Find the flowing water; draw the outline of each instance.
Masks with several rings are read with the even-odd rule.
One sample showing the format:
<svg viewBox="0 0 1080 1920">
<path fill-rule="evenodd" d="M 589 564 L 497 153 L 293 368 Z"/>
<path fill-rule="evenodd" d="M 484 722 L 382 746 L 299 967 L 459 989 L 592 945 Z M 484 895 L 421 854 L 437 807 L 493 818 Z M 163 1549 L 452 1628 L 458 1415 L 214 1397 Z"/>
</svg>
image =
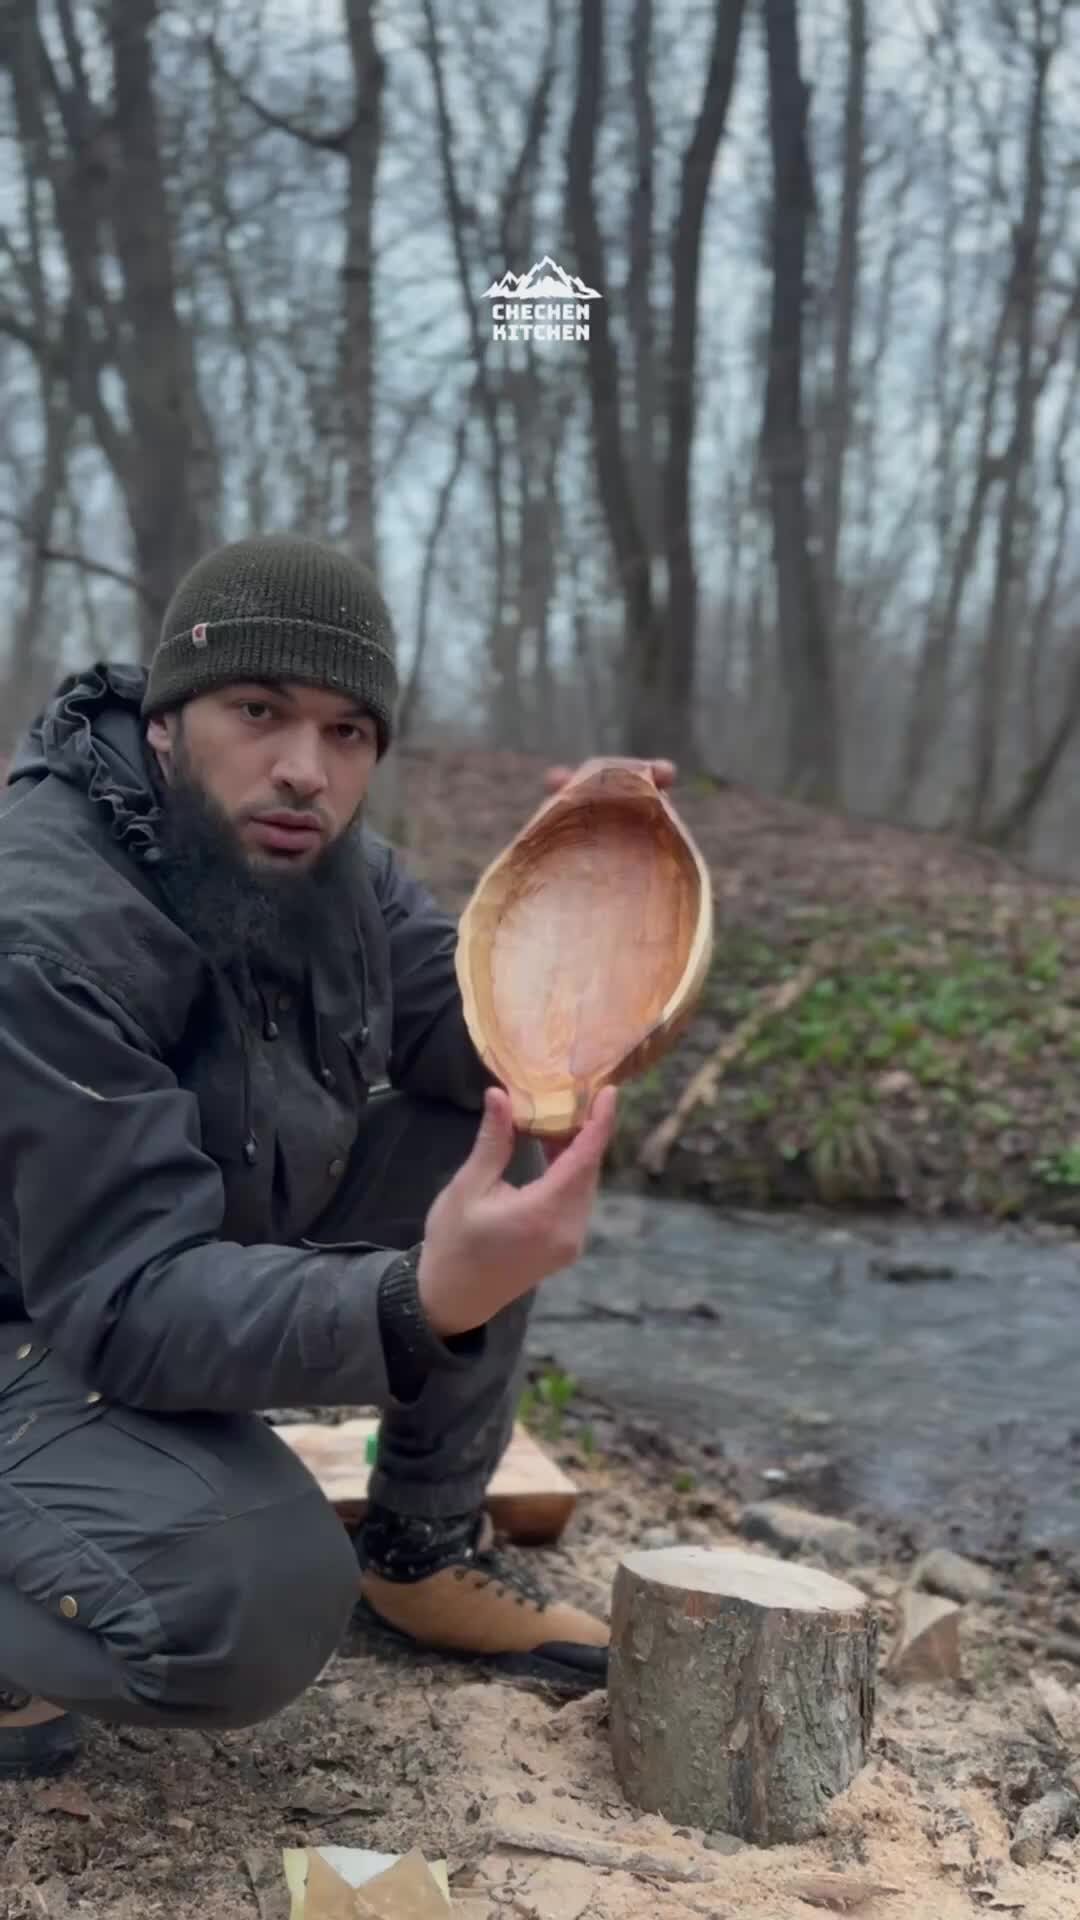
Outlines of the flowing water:
<svg viewBox="0 0 1080 1920">
<path fill-rule="evenodd" d="M 530 1345 L 615 1406 L 708 1438 L 747 1469 L 772 1470 L 772 1490 L 840 1511 L 864 1509 L 972 1551 L 1008 1557 L 1032 1547 L 1080 1546 L 1080 1245 L 1068 1239 L 957 1223 L 721 1213 L 704 1207 L 614 1192 L 602 1196 L 586 1257 L 541 1290 Z"/>
</svg>

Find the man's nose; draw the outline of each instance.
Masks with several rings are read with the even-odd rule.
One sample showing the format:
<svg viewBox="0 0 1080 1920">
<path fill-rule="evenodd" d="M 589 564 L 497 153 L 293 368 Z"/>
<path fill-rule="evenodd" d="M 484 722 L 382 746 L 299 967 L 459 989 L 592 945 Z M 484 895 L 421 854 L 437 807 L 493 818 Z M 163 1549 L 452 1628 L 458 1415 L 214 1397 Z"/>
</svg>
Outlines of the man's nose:
<svg viewBox="0 0 1080 1920">
<path fill-rule="evenodd" d="M 329 783 L 324 761 L 321 737 L 316 728 L 294 728 L 283 743 L 274 768 L 274 782 L 287 787 L 303 797 L 309 799 L 324 791 Z"/>
</svg>

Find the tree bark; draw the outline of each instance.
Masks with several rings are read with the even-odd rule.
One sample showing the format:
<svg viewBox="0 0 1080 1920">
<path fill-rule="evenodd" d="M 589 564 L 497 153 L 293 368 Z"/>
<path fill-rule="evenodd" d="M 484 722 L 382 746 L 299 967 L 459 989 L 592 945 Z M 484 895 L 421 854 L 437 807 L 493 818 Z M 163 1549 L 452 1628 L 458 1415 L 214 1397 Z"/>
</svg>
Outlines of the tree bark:
<svg viewBox="0 0 1080 1920">
<path fill-rule="evenodd" d="M 638 513 L 651 556 L 658 550 L 660 540 L 657 476 L 662 455 L 660 437 L 662 418 L 654 282 L 655 256 L 655 165 L 657 130 L 652 92 L 654 0 L 634 0 L 629 45 L 630 88 L 633 114 L 633 142 L 629 165 L 633 180 L 629 204 L 626 304 L 628 327 L 633 344 L 634 448 L 633 482 Z"/>
<path fill-rule="evenodd" d="M 865 176 L 864 124 L 867 76 L 867 31 L 866 0 L 848 0 L 848 62 L 844 125 L 843 181 L 837 262 L 833 296 L 833 341 L 831 390 L 826 411 L 822 495 L 822 566 L 824 614 L 830 630 L 835 632 L 840 600 L 839 551 L 843 509 L 846 460 L 851 436 L 852 354 L 858 301 L 861 214 Z"/>
<path fill-rule="evenodd" d="M 613 1595 L 609 1689 L 611 1751 L 618 1781 L 631 1804 L 670 1821 L 729 1833 L 763 1847 L 805 1840 L 823 1831 L 834 1797 L 849 1786 L 866 1761 L 875 1713 L 878 1622 L 861 1591 L 829 1574 L 748 1551 L 678 1547 L 628 1554 L 617 1571 Z"/>
<path fill-rule="evenodd" d="M 623 691 L 626 752 L 641 756 L 656 752 L 656 726 L 660 716 L 660 673 L 663 638 L 662 623 L 654 606 L 649 548 L 633 491 L 620 410 L 620 376 L 616 347 L 607 322 L 605 299 L 593 305 L 586 367 L 597 486 L 624 608 L 626 645 Z M 569 224 L 579 273 L 604 292 L 607 285 L 605 254 L 597 211 L 594 180 L 597 133 L 601 116 L 605 59 L 605 0 L 591 0 L 581 8 L 577 66 L 578 81 L 569 134 L 567 195 Z"/>
<path fill-rule="evenodd" d="M 1041 751 L 1028 767 L 1014 796 L 987 828 L 984 837 L 992 844 L 1015 851 L 1023 850 L 1029 841 L 1035 817 L 1047 797 L 1067 751 L 1080 729 L 1080 634 L 1073 638 L 1074 655 L 1072 667 L 1057 719 Z"/>
<path fill-rule="evenodd" d="M 382 102 L 386 67 L 376 43 L 372 0 L 346 0 L 346 23 L 353 74 L 354 119 L 344 148 L 348 174 L 345 216 L 345 245 L 341 345 L 341 401 L 345 446 L 347 531 L 350 550 L 356 559 L 378 572 L 378 543 L 375 478 L 375 429 L 374 227 L 376 186 L 382 139 Z"/>
<path fill-rule="evenodd" d="M 112 124 L 102 143 L 109 175 L 111 224 L 123 280 L 124 343 L 119 355 L 131 428 L 131 461 L 123 474 L 137 573 L 163 605 L 182 575 L 213 540 L 220 513 L 220 471 L 212 431 L 200 399 L 191 332 L 179 314 L 174 228 L 168 197 L 154 83 L 151 34 L 158 13 L 156 0 L 110 0 L 107 21 L 113 63 L 114 97 Z M 142 602 L 143 652 L 151 651 L 158 637 L 157 618 L 145 614 Z"/>
<path fill-rule="evenodd" d="M 975 761 L 968 827 L 977 836 L 987 823 L 996 788 L 999 734 L 1008 684 L 1008 644 L 1018 565 L 1017 540 L 1022 494 L 1028 476 L 1035 422 L 1036 399 L 1034 353 L 1045 186 L 1045 127 L 1047 83 L 1056 41 L 1044 36 L 1047 8 L 1056 0 L 1035 0 L 1036 41 L 1032 48 L 1032 81 L 1026 140 L 1023 208 L 1014 233 L 1014 251 L 1007 300 L 1016 334 L 1012 424 L 1004 459 L 1004 482 L 998 528 L 993 591 L 982 666 L 976 682 Z"/>
<path fill-rule="evenodd" d="M 412 733 L 422 693 L 424 667 L 430 639 L 432 594 L 439 551 L 449 519 L 453 496 L 464 468 L 468 441 L 469 413 L 465 407 L 458 422 L 450 465 L 437 495 L 435 512 L 425 546 L 420 582 L 416 644 L 408 678 L 403 689 L 398 716 L 398 737 L 403 743 Z"/>
<path fill-rule="evenodd" d="M 693 549 L 691 478 L 695 419 L 699 281 L 702 234 L 709 185 L 733 92 L 745 6 L 743 0 L 716 0 L 713 39 L 701 106 L 683 158 L 679 201 L 671 255 L 672 313 L 667 390 L 667 452 L 663 494 L 663 524 L 668 583 L 663 695 L 667 731 L 662 743 L 696 765 L 695 736 L 698 598 Z"/>
<path fill-rule="evenodd" d="M 807 90 L 800 71 L 797 0 L 765 0 L 769 125 L 773 167 L 772 292 L 762 449 L 771 495 L 779 634 L 787 705 L 786 777 L 788 786 L 806 800 L 834 803 L 839 796 L 839 747 L 833 661 L 812 545 L 807 482 L 807 439 L 803 403 L 803 337 L 808 229 L 815 210 L 807 136 Z"/>
<path fill-rule="evenodd" d="M 466 215 L 458 182 L 453 130 L 434 0 L 423 0 L 426 47 L 435 97 L 443 196 L 476 373 L 476 393 L 489 440 L 489 489 L 494 547 L 494 563 L 489 632 L 489 656 L 492 686 L 489 727 L 493 740 L 504 749 L 523 746 L 523 717 L 516 631 L 508 616 L 510 551 L 506 523 L 506 466 L 498 392 L 488 366 L 487 343 L 483 335 L 466 245 Z"/>
</svg>

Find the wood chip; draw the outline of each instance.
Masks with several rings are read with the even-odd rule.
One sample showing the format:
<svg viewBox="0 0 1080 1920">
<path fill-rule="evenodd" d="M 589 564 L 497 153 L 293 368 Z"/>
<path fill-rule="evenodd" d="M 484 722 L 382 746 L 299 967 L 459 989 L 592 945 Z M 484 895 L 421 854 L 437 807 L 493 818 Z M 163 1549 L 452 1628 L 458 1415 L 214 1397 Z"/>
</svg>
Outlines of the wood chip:
<svg viewBox="0 0 1080 1920">
<path fill-rule="evenodd" d="M 75 1782 L 43 1787 L 33 1795 L 34 1806 L 38 1811 L 63 1813 L 96 1826 L 101 1826 L 103 1822 L 83 1788 Z"/>
<path fill-rule="evenodd" d="M 900 1889 L 864 1879 L 826 1875 L 789 1882 L 786 1890 L 791 1896 L 818 1908 L 844 1915 L 860 1915 L 872 1913 L 874 1904 L 881 1899 L 898 1894 Z"/>
<path fill-rule="evenodd" d="M 679 1860 L 636 1850 L 616 1844 L 552 1830 L 506 1826 L 488 1827 L 478 1839 L 488 1851 L 519 1850 L 576 1861 L 586 1865 L 655 1879 L 685 1883 L 711 1882 L 715 1876 L 707 1870 L 690 1866 Z"/>
<path fill-rule="evenodd" d="M 1080 1751 L 1080 1689 L 1069 1689 L 1054 1676 L 1035 1672 L 1031 1676 L 1031 1685 L 1064 1744 L 1072 1751 Z"/>
<path fill-rule="evenodd" d="M 260 1920 L 290 1920 L 291 1897 L 281 1875 L 281 1853 L 252 1849 L 244 1854 L 244 1864 L 250 1881 Z"/>
<path fill-rule="evenodd" d="M 902 1597 L 900 1631 L 886 1666 L 888 1678 L 899 1681 L 957 1680 L 962 1676 L 959 1634 L 960 1608 L 953 1602 L 913 1589 L 906 1589 Z"/>
</svg>

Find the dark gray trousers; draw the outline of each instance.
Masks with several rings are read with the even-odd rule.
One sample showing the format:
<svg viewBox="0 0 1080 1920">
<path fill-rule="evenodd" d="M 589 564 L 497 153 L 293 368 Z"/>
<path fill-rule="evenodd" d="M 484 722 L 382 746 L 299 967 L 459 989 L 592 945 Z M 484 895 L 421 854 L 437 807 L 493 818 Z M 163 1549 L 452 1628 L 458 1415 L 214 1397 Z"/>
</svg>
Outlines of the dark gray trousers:
<svg viewBox="0 0 1080 1920">
<path fill-rule="evenodd" d="M 315 1680 L 338 1645 L 356 1600 L 358 1568 L 347 1534 L 312 1477 L 268 1424 L 257 1415 L 155 1415 L 100 1401 L 22 1323 L 0 1326 L 0 1674 L 11 1684 L 100 1721 L 228 1729 L 253 1724 L 283 1709 Z M 469 1373 L 433 1378 L 414 1407 L 386 1411 L 371 1494 L 397 1511 L 431 1517 L 467 1512 L 479 1504 L 513 1426 L 530 1301 L 525 1299 L 491 1322 L 485 1360 Z M 355 1241 L 405 1248 L 419 1240 L 429 1205 L 471 1149 L 478 1119 L 453 1108 L 384 1092 L 373 1097 L 337 1201 L 308 1237 L 324 1243 Z M 535 1145 L 522 1143 L 507 1176 L 519 1185 L 535 1177 L 544 1163 Z"/>
</svg>

